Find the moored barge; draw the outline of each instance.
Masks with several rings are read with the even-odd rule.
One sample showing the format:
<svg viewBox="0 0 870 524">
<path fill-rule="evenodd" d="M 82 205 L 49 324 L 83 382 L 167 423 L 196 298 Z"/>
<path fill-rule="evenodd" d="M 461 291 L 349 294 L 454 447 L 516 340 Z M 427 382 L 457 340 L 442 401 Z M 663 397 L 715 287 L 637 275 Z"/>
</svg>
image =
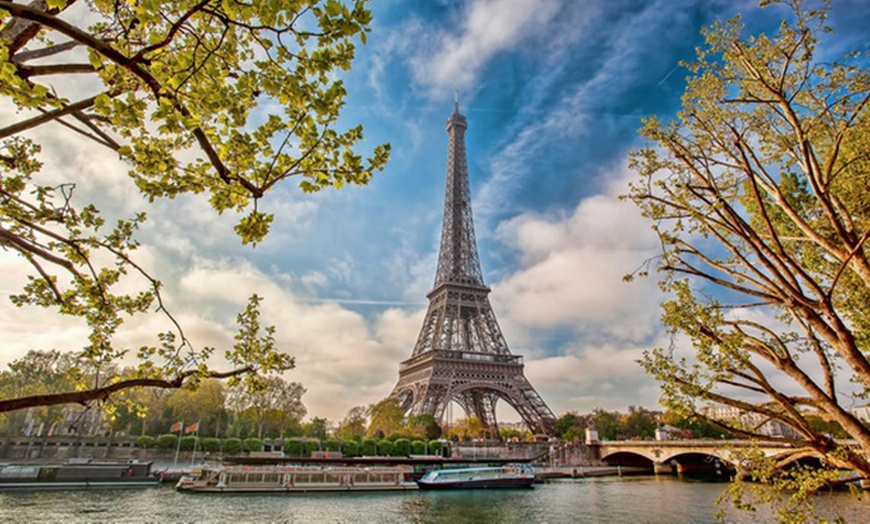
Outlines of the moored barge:
<svg viewBox="0 0 870 524">
<path fill-rule="evenodd" d="M 0 464 L 0 491 L 27 490 L 92 489 L 136 488 L 157 486 L 161 481 L 151 474 L 151 462 L 131 461 L 92 461 L 88 459 L 72 459 L 66 463 L 42 464 Z"/>
<path fill-rule="evenodd" d="M 328 467 L 276 465 L 249 466 L 245 465 L 223 465 L 219 466 L 195 468 L 189 475 L 183 476 L 176 485 L 177 491 L 208 493 L 283 493 L 306 492 L 369 491 L 401 491 L 418 489 L 417 485 L 412 479 L 413 468 L 398 466 L 384 466 L 362 467 L 342 466 Z"/>
</svg>

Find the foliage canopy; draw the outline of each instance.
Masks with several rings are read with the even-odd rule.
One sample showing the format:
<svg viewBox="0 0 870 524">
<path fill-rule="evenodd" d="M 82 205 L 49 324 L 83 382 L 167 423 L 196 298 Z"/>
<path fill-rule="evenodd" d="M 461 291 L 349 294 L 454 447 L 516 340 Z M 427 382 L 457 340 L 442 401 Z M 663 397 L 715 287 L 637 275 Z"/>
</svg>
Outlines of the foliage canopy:
<svg viewBox="0 0 870 524">
<path fill-rule="evenodd" d="M 292 367 L 292 359 L 274 349 L 271 329 L 259 326 L 256 296 L 240 319 L 241 337 L 226 356 L 233 370 L 218 373 L 206 365 L 212 350 L 195 347 L 165 307 L 160 282 L 135 262 L 136 231 L 146 218 L 143 213 L 114 223 L 100 214 L 107 202 L 79 202 L 74 189 L 84 183 L 45 169 L 41 155 L 52 133 L 69 132 L 93 146 L 111 149 L 129 168 L 129 175 L 145 199 L 204 193 L 216 213 L 234 212 L 240 217 L 234 229 L 243 243 L 257 244 L 267 233 L 274 217 L 261 209 L 260 201 L 279 184 L 294 176 L 303 192 L 367 183 L 374 172 L 382 169 L 389 155 L 389 145 L 376 145 L 366 159 L 356 151 L 363 137 L 361 125 L 339 130 L 339 116 L 346 93 L 339 73 L 350 68 L 357 38 L 364 43 L 371 17 L 365 0 L 274 0 L 248 3 L 222 0 L 130 1 L 33 0 L 29 4 L 0 0 L 0 99 L 8 116 L 0 127 L 0 245 L 18 254 L 31 273 L 25 288 L 12 299 L 18 306 L 37 306 L 83 319 L 91 333 L 80 359 L 94 368 L 118 361 L 129 349 L 115 346 L 114 337 L 127 317 L 156 308 L 168 316 L 171 328 L 155 345 L 139 349 L 139 376 L 110 385 L 98 381 L 64 396 L 38 396 L 0 401 L 0 411 L 47 404 L 105 399 L 111 393 L 132 386 L 178 387 L 190 379 L 278 373 Z M 130 277 L 143 277 L 138 290 L 130 293 Z"/>
<path fill-rule="evenodd" d="M 798 437 L 780 437 L 793 444 L 793 455 L 813 454 L 830 466 L 850 469 L 870 479 L 870 431 L 849 409 L 870 393 L 870 260 L 866 242 L 870 233 L 870 131 L 867 103 L 870 97 L 867 57 L 855 51 L 836 61 L 822 54 L 828 8 L 812 9 L 797 0 L 767 7 L 788 10 L 776 35 L 744 36 L 740 18 L 714 25 L 705 32 L 706 46 L 698 51 L 676 122 L 647 118 L 642 133 L 653 145 L 632 153 L 632 166 L 639 174 L 628 195 L 653 222 L 663 249 L 656 268 L 664 275 L 660 285 L 671 296 L 663 305 L 663 321 L 672 332 L 688 338 L 694 348 L 691 357 L 681 356 L 678 344 L 646 353 L 641 363 L 661 384 L 665 406 L 711 421 L 734 435 L 772 439 L 754 427 L 742 427 L 710 415 L 701 403 L 730 407 L 793 427 Z M 836 424 L 860 445 L 850 448 L 824 432 L 814 417 Z"/>
</svg>

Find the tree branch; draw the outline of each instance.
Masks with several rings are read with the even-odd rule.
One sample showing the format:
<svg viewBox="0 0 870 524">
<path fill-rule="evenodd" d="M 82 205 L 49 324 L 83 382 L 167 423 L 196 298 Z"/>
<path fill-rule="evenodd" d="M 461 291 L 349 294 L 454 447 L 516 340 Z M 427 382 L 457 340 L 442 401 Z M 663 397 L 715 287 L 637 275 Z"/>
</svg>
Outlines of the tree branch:
<svg viewBox="0 0 870 524">
<path fill-rule="evenodd" d="M 75 403 L 84 404 L 94 400 L 105 401 L 110 395 L 126 389 L 142 387 L 148 387 L 168 389 L 177 389 L 182 387 L 186 380 L 198 373 L 198 370 L 190 370 L 181 373 L 172 379 L 140 378 L 122 380 L 106 386 L 81 391 L 16 398 L 7 400 L 0 400 L 0 413 L 40 406 L 46 406 Z M 223 379 L 255 371 L 251 365 L 225 372 L 210 371 L 203 374 L 205 378 Z"/>
</svg>

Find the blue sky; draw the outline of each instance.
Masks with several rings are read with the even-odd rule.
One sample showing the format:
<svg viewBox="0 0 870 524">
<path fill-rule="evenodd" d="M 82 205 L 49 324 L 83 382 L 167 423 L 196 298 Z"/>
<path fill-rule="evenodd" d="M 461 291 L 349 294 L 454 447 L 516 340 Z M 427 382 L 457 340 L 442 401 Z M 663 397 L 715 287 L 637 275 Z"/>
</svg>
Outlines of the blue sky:
<svg viewBox="0 0 870 524">
<path fill-rule="evenodd" d="M 232 343 L 233 320 L 252 291 L 264 295 L 266 320 L 278 326 L 277 341 L 297 358 L 297 368 L 286 376 L 305 385 L 308 413 L 339 421 L 350 408 L 385 398 L 397 380 L 399 362 L 410 355 L 434 277 L 443 201 L 447 138 L 444 127 L 458 90 L 460 111 L 468 118 L 467 151 L 480 259 L 493 307 L 513 353 L 525 355 L 527 376 L 557 416 L 570 410 L 625 409 L 631 404 L 655 408 L 659 390 L 635 362 L 643 350 L 668 343 L 658 323 L 660 295 L 653 280 L 625 284 L 620 279 L 657 252 L 648 225 L 629 204 L 618 200 L 632 175 L 627 167 L 627 152 L 643 145 L 636 134 L 644 115 L 672 116 L 678 108 L 686 74 L 679 61 L 692 59 L 703 27 L 741 12 L 750 31 L 775 28 L 782 10 L 760 9 L 751 1 L 653 0 L 375 0 L 373 29 L 344 80 L 349 93 L 342 122 L 365 125 L 366 149 L 387 141 L 393 146 L 390 165 L 368 185 L 306 195 L 291 185 L 279 189 L 263 203 L 277 218 L 268 240 L 253 249 L 242 247 L 232 233 L 232 217 L 214 217 L 203 198 L 186 197 L 149 206 L 136 195 L 117 160 L 56 131 L 45 139 L 67 149 L 48 150 L 47 166 L 78 171 L 83 192 L 99 196 L 110 207 L 149 210 L 150 224 L 143 232 L 142 261 L 164 281 L 171 305 L 193 339 L 220 348 Z M 34 347 L 66 347 L 85 331 L 66 319 L 40 330 L 40 313 L 1 306 L 0 326 L 9 336 L 3 363 Z M 832 23 L 838 32 L 823 48 L 829 53 L 866 48 L 870 8 L 858 0 L 833 1 Z M 163 327 L 157 317 L 133 322 L 119 340 L 134 345 L 139 338 Z M 22 270 L 4 254 L 2 290 L 13 290 Z M 505 420 L 518 418 L 511 410 L 499 409 Z"/>
</svg>

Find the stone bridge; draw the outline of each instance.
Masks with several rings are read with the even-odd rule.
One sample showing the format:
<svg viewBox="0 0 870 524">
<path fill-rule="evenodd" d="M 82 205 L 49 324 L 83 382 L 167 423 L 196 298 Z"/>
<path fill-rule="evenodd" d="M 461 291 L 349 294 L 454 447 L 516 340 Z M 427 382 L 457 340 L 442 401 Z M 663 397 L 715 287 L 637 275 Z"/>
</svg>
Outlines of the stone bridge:
<svg viewBox="0 0 870 524">
<path fill-rule="evenodd" d="M 767 457 L 789 456 L 794 460 L 815 457 L 814 453 L 796 453 L 792 444 L 781 442 L 737 440 L 665 440 L 663 441 L 602 441 L 588 444 L 594 458 L 609 464 L 619 464 L 638 465 L 648 461 L 652 463 L 655 472 L 669 473 L 692 457 L 701 457 L 711 462 L 718 461 L 735 470 L 740 470 L 741 457 L 749 450 L 758 450 Z M 842 444 L 857 445 L 849 440 Z"/>
</svg>

